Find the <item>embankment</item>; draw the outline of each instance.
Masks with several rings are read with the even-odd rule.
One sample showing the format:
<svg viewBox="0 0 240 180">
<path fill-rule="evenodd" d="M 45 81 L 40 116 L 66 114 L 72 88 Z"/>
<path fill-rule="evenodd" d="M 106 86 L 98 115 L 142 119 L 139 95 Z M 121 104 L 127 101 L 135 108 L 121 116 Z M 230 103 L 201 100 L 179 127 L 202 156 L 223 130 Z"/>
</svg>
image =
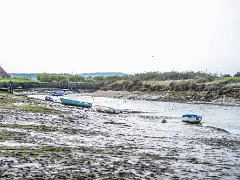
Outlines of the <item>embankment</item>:
<svg viewBox="0 0 240 180">
<path fill-rule="evenodd" d="M 211 103 L 233 105 L 240 105 L 240 84 L 239 79 L 232 79 L 224 81 L 209 81 L 206 79 L 191 79 L 189 80 L 181 80 L 159 81 L 141 81 L 137 80 L 129 81 L 118 81 L 106 84 L 100 87 L 103 91 L 95 93 L 98 97 L 101 93 L 102 95 L 112 97 L 112 96 L 119 97 L 123 97 L 131 99 L 142 99 L 146 100 L 167 101 L 184 102 L 207 103 Z"/>
</svg>

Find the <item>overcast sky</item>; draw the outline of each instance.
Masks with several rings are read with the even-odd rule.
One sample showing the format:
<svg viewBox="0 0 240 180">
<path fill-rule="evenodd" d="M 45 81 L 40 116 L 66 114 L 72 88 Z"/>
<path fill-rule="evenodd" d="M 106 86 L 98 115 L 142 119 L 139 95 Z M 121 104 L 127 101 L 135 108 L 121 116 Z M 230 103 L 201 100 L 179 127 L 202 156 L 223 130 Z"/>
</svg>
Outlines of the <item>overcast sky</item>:
<svg viewBox="0 0 240 180">
<path fill-rule="evenodd" d="M 229 73 L 233 74 L 240 70 L 240 0 L 0 0 L 0 63 L 7 72 L 29 73 L 33 72 L 66 73 L 74 73 L 116 71 L 127 73 L 132 73 L 148 71 L 184 71 L 188 70 L 199 71 L 206 71 L 216 73 Z"/>
</svg>

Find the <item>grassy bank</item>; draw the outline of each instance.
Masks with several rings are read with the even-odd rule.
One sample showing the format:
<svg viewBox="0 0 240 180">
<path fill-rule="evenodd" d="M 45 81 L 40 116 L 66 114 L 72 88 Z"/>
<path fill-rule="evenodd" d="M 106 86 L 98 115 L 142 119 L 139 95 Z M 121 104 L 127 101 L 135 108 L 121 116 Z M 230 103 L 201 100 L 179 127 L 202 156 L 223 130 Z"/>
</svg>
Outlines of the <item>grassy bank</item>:
<svg viewBox="0 0 240 180">
<path fill-rule="evenodd" d="M 179 80 L 168 80 L 162 81 L 156 80 L 140 81 L 142 80 L 124 81 L 116 81 L 102 86 L 102 90 L 125 91 L 139 91 L 145 93 L 157 94 L 161 94 L 164 98 L 163 100 L 177 101 L 210 101 L 221 98 L 233 98 L 240 101 L 240 77 L 222 77 L 220 78 L 215 78 L 211 80 L 204 78 L 199 78 Z"/>
<path fill-rule="evenodd" d="M 30 79 L 26 78 L 0 78 L 0 82 L 11 82 L 9 81 L 14 82 L 24 82 L 22 83 L 27 82 L 37 82 L 37 80 Z"/>
</svg>

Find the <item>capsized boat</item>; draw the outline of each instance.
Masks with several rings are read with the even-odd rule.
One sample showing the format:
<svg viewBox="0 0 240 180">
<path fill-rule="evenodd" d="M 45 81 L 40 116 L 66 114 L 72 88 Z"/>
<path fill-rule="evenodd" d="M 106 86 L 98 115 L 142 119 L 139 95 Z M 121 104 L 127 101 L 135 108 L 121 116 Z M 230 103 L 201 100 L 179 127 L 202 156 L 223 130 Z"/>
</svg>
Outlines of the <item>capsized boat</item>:
<svg viewBox="0 0 240 180">
<path fill-rule="evenodd" d="M 54 91 L 50 93 L 53 95 L 51 96 L 63 96 L 64 94 L 64 92 L 62 91 Z"/>
<path fill-rule="evenodd" d="M 197 115 L 193 114 L 184 114 L 186 115 L 182 115 L 182 120 L 183 122 L 194 123 L 200 123 L 201 119 L 202 121 L 202 116 Z"/>
<path fill-rule="evenodd" d="M 113 114 L 117 114 L 121 113 L 121 110 L 120 109 L 110 108 L 112 107 L 100 106 L 95 106 L 95 108 L 97 112 L 108 113 Z"/>
<path fill-rule="evenodd" d="M 92 107 L 92 103 L 79 101 L 70 99 L 62 98 L 60 98 L 61 103 L 67 105 L 77 106 L 81 107 L 90 108 Z"/>
</svg>

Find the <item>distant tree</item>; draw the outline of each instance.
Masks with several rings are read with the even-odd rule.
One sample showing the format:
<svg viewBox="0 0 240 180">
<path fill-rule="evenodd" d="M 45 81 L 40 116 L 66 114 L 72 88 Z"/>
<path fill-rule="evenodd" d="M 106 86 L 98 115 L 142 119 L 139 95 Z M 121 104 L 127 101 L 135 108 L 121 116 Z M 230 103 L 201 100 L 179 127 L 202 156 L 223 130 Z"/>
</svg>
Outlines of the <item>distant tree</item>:
<svg viewBox="0 0 240 180">
<path fill-rule="evenodd" d="M 233 76 L 236 77 L 240 77 L 240 72 L 238 72 Z"/>
<path fill-rule="evenodd" d="M 69 79 L 69 81 L 74 82 L 81 82 L 85 81 L 85 77 L 76 75 L 72 75 L 68 77 Z"/>
<path fill-rule="evenodd" d="M 97 82 L 101 81 L 104 81 L 105 80 L 104 76 L 97 76 L 93 77 L 94 82 L 95 81 L 99 81 Z"/>
<path fill-rule="evenodd" d="M 43 82 L 63 82 L 68 80 L 72 82 L 81 82 L 85 81 L 85 77 L 80 76 L 76 75 L 59 74 L 54 74 L 42 73 L 41 74 L 37 74 L 37 80 Z"/>
<path fill-rule="evenodd" d="M 105 80 L 110 81 L 115 81 L 124 79 L 124 77 L 115 75 L 116 76 L 107 76 L 106 75 Z"/>
<path fill-rule="evenodd" d="M 200 72 L 187 71 L 185 72 L 169 71 L 171 72 L 149 72 L 136 74 L 132 76 L 130 76 L 126 77 L 130 80 L 138 79 L 143 81 L 154 80 L 174 80 L 189 79 L 204 78 L 209 79 L 209 80 L 214 78 L 216 76 L 208 73 L 198 71 Z"/>
<path fill-rule="evenodd" d="M 231 75 L 229 74 L 225 74 L 221 77 L 231 77 Z"/>
</svg>

